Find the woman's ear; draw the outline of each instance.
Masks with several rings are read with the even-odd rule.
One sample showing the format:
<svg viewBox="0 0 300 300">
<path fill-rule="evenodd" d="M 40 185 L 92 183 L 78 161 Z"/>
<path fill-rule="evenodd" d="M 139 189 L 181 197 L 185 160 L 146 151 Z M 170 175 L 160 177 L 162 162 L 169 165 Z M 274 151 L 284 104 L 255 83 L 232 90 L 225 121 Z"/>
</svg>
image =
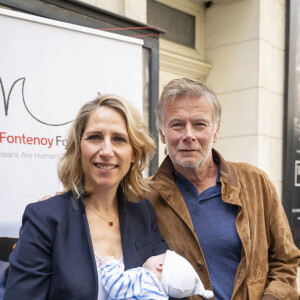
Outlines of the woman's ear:
<svg viewBox="0 0 300 300">
<path fill-rule="evenodd" d="M 131 163 L 135 163 L 136 159 L 136 151 L 137 150 L 133 149 L 131 161 Z"/>
</svg>

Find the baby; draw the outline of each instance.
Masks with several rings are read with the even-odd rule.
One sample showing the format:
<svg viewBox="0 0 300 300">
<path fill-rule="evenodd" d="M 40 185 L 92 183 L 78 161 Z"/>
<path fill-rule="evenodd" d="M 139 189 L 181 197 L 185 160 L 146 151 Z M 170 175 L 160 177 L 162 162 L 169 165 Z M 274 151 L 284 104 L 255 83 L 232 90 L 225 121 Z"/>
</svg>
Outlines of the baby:
<svg viewBox="0 0 300 300">
<path fill-rule="evenodd" d="M 198 275 L 190 263 L 184 258 L 173 251 L 168 250 L 165 254 L 150 257 L 144 264 L 144 266 L 124 271 L 124 263 L 113 259 L 107 262 L 101 269 L 102 276 L 101 280 L 104 288 L 108 294 L 108 299 L 168 299 L 169 297 L 180 298 L 188 297 L 194 295 L 200 295 L 206 299 L 213 298 L 213 292 L 205 289 Z"/>
</svg>

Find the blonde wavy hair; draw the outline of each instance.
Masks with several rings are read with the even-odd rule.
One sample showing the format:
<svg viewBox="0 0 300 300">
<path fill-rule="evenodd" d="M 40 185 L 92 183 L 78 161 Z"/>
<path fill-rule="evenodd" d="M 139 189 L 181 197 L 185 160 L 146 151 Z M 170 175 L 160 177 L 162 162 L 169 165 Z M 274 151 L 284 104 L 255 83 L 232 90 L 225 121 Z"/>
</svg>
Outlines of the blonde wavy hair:
<svg viewBox="0 0 300 300">
<path fill-rule="evenodd" d="M 60 160 L 58 166 L 58 175 L 64 187 L 64 192 L 71 191 L 79 198 L 81 194 L 88 195 L 93 191 L 88 191 L 84 189 L 84 176 L 81 159 L 81 140 L 87 124 L 89 117 L 93 111 L 102 106 L 107 106 L 119 112 L 125 120 L 129 137 L 136 159 L 132 164 L 128 172 L 120 183 L 126 198 L 129 201 L 137 201 L 142 198 L 145 191 L 147 190 L 145 181 L 143 177 L 142 172 L 149 163 L 154 155 L 155 143 L 148 132 L 148 128 L 142 120 L 138 111 L 129 103 L 123 99 L 115 95 L 102 95 L 93 100 L 83 105 L 73 123 L 67 140 L 66 151 Z"/>
</svg>

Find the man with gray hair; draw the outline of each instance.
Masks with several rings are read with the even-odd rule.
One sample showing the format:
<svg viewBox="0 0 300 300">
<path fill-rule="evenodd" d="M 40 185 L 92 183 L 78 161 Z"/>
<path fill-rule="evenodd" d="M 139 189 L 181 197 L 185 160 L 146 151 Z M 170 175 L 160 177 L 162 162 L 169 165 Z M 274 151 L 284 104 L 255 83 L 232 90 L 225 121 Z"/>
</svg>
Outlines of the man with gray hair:
<svg viewBox="0 0 300 300">
<path fill-rule="evenodd" d="M 200 82 L 183 78 L 173 80 L 165 87 L 157 105 L 157 125 L 161 140 L 166 146 L 168 155 L 154 176 L 149 179 L 150 190 L 146 196 L 151 202 L 157 215 L 157 221 L 162 235 L 171 249 L 183 256 L 194 266 L 206 289 L 213 289 L 216 300 L 257 300 L 298 299 L 299 295 L 296 288 L 296 277 L 300 254 L 294 243 L 286 216 L 273 185 L 263 171 L 249 164 L 227 162 L 212 146 L 217 141 L 220 125 L 221 107 L 214 93 Z M 194 296 L 189 299 L 203 299 L 199 296 Z"/>
</svg>

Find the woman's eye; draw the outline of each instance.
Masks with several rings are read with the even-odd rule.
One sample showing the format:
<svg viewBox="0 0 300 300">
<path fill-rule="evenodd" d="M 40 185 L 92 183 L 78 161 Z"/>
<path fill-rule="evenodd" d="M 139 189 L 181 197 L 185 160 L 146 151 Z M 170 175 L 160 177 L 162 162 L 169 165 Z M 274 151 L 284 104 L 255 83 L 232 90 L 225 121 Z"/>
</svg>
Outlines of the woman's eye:
<svg viewBox="0 0 300 300">
<path fill-rule="evenodd" d="M 98 140 L 100 137 L 97 135 L 92 135 L 87 138 L 89 140 Z"/>
<path fill-rule="evenodd" d="M 118 142 L 127 142 L 127 140 L 125 138 L 121 137 L 115 137 L 114 140 Z"/>
</svg>

